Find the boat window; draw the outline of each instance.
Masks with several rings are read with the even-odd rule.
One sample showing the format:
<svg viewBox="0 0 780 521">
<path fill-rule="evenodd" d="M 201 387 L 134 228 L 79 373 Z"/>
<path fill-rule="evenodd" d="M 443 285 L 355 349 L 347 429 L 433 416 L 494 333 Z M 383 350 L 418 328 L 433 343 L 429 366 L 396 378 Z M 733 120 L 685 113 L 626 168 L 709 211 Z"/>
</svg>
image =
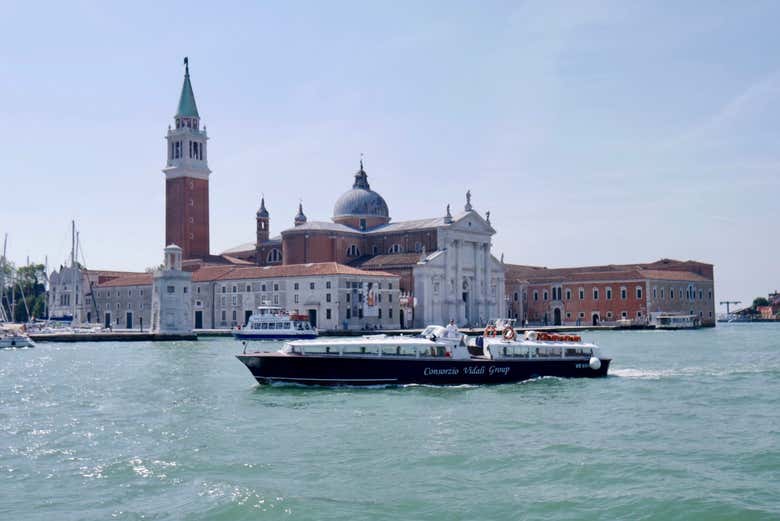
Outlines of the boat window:
<svg viewBox="0 0 780 521">
<path fill-rule="evenodd" d="M 523 346 L 515 346 L 512 350 L 512 356 L 526 358 L 528 358 L 530 354 L 528 348 Z"/>
<path fill-rule="evenodd" d="M 283 325 L 283 329 L 290 329 L 291 323 L 289 322 L 284 322 Z"/>
</svg>

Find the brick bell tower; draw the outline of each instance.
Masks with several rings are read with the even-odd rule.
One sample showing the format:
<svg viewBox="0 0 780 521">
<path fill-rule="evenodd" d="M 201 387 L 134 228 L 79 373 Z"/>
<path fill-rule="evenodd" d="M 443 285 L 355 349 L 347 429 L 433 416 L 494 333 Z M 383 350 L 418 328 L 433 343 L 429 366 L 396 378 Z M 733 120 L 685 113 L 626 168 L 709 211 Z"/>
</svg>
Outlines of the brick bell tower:
<svg viewBox="0 0 780 521">
<path fill-rule="evenodd" d="M 175 129 L 169 126 L 166 138 L 167 142 L 167 159 L 166 166 L 163 170 L 166 180 L 166 230 L 165 245 L 176 244 L 182 248 L 183 259 L 203 258 L 209 255 L 209 190 L 208 183 L 210 172 L 207 163 L 207 129 L 199 130 L 200 119 L 189 77 L 188 58 L 184 57 L 185 75 L 177 111 L 175 117 Z"/>
</svg>

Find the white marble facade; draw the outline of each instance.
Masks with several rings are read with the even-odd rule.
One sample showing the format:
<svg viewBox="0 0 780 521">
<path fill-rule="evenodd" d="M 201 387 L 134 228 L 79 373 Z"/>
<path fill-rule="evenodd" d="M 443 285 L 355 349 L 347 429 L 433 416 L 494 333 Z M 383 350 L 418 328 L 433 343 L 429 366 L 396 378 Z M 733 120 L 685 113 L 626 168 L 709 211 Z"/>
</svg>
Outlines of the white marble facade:
<svg viewBox="0 0 780 521">
<path fill-rule="evenodd" d="M 453 318 L 460 327 L 482 325 L 489 319 L 505 316 L 505 279 L 503 265 L 491 255 L 491 238 L 495 231 L 488 221 L 473 210 L 469 209 L 453 219 L 451 223 L 438 229 L 438 250 L 428 255 L 421 256 L 421 260 L 413 267 L 414 293 L 416 300 L 414 319 L 414 327 L 423 327 L 428 324 L 444 324 Z"/>
</svg>

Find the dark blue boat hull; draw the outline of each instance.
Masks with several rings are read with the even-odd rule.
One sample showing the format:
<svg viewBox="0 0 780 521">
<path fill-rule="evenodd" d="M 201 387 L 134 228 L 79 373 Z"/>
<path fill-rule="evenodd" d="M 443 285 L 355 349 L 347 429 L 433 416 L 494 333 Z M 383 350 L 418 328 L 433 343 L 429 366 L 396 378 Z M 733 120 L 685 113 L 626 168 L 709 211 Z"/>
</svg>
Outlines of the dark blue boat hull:
<svg viewBox="0 0 780 521">
<path fill-rule="evenodd" d="M 601 359 L 601 367 L 597 370 L 591 369 L 588 358 L 501 360 L 476 359 L 462 360 L 423 358 L 404 359 L 385 357 L 369 358 L 365 357 L 284 355 L 277 353 L 255 353 L 237 355 L 259 383 L 290 382 L 313 385 L 396 385 L 413 383 L 439 385 L 482 384 L 495 384 L 516 382 L 546 376 L 569 378 L 588 377 L 603 377 L 607 375 L 610 359 Z"/>
</svg>

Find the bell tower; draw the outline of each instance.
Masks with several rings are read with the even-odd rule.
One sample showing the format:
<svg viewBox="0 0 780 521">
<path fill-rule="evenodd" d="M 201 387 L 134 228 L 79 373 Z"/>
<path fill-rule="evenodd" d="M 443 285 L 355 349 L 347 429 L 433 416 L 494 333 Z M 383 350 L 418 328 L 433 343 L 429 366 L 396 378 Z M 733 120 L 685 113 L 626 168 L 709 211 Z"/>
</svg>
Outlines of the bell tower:
<svg viewBox="0 0 780 521">
<path fill-rule="evenodd" d="M 177 112 L 174 117 L 175 128 L 168 127 L 167 138 L 167 159 L 166 166 L 163 170 L 166 180 L 166 233 L 165 244 L 178 244 L 182 249 L 183 259 L 196 258 L 203 258 L 209 255 L 209 190 L 208 186 L 210 171 L 207 164 L 207 136 L 206 129 L 200 130 L 200 120 L 189 75 L 188 58 L 184 57 L 185 73 Z"/>
<path fill-rule="evenodd" d="M 269 213 L 265 206 L 264 197 L 261 197 L 260 207 L 256 214 L 256 247 L 259 248 L 261 244 L 269 240 Z"/>
</svg>

